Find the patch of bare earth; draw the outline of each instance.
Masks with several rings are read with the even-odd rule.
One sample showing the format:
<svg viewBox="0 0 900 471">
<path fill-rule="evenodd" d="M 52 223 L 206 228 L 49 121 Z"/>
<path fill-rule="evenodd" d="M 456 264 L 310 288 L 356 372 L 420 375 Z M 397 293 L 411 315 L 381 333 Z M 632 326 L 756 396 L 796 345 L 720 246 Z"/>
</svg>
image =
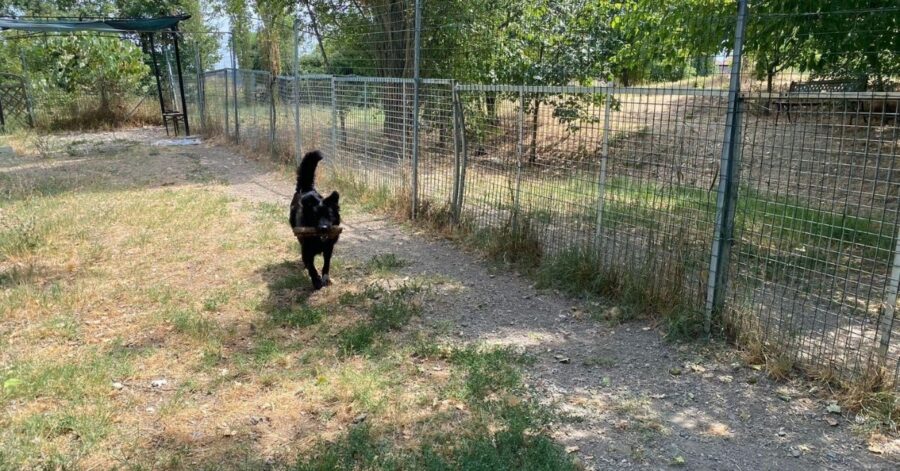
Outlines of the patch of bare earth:
<svg viewBox="0 0 900 471">
<path fill-rule="evenodd" d="M 341 294 L 365 283 L 357 268 L 374 255 L 394 253 L 408 262 L 397 276 L 431 280 L 432 295 L 426 298 L 421 322 L 407 329 L 420 329 L 446 342 L 511 345 L 536 359 L 525 369 L 532 396 L 561 413 L 551 428 L 554 436 L 589 469 L 658 468 L 678 465 L 690 469 L 896 469 L 900 463 L 900 442 L 890 437 L 873 444 L 853 432 L 853 418 L 828 412 L 826 393 L 803 382 L 775 383 L 726 348 L 668 344 L 654 325 L 638 322 L 612 326 L 591 320 L 586 312 L 603 306 L 585 306 L 557 294 L 536 290 L 529 280 L 493 266 L 449 242 L 433 238 L 381 216 L 350 211 L 335 257 L 342 263 L 331 273 L 335 285 L 309 299 L 312 305 L 332 310 Z M 127 382 L 109 390 L 114 420 L 126 435 L 116 439 L 115 453 L 98 455 L 86 464 L 104 467 L 122 463 L 153 448 L 172 451 L 159 466 L 171 466 L 181 458 L 201 462 L 241 455 L 241 448 L 264 461 L 282 459 L 343 432 L 363 410 L 379 410 L 379 418 L 400 423 L 401 442 L 414 443 L 417 430 L 432 417 L 457 419 L 466 412 L 447 403 L 422 405 L 421 397 L 433 397 L 428 391 L 443 381 L 440 362 L 413 365 L 400 358 L 393 366 L 399 370 L 414 369 L 417 382 L 373 389 L 378 397 L 366 397 L 366 372 L 376 367 L 363 358 L 338 363 L 328 347 L 305 356 L 301 350 L 316 334 L 294 330 L 258 331 L 266 317 L 254 307 L 259 300 L 289 304 L 298 300 L 269 299 L 258 281 L 284 278 L 285 271 L 297 269 L 290 231 L 273 221 L 264 238 L 240 237 L 243 214 L 229 214 L 225 228 L 210 228 L 211 237 L 226 237 L 224 253 L 200 254 L 188 261 L 151 253 L 172 266 L 164 270 L 148 264 L 142 278 L 122 277 L 136 284 L 151 278 L 155 270 L 184 277 L 165 279 L 167 290 L 196 297 L 197 284 L 205 286 L 197 303 L 222 291 L 241 300 L 214 311 L 218 341 L 212 342 L 203 334 L 174 335 L 175 324 L 149 323 L 129 315 L 126 300 L 120 312 L 84 312 L 85 329 L 78 338 L 102 343 L 112 341 L 104 331 L 113 329 L 123 349 L 139 351 Z M 133 178 L 146 178 L 154 191 L 212 181 L 233 201 L 229 204 L 266 203 L 285 216 L 294 185 L 287 173 L 246 159 L 225 148 L 204 145 L 181 147 L 149 147 L 148 156 L 131 162 L 117 160 L 124 187 Z M 73 159 L 34 167 L 4 158 L 4 172 L 46 171 L 50 167 L 87 169 L 103 162 Z M 261 345 L 273 337 L 278 345 L 296 344 L 297 350 L 273 354 L 254 364 Z M 84 348 L 77 340 L 31 353 L 64 357 Z M 34 332 L 27 319 L 17 319 L 0 333 L 20 336 L 19 329 Z M 242 369 L 235 370 L 234 357 L 249 358 Z M 156 138 L 124 137 L 145 144 Z M 276 383 L 267 382 L 265 373 L 279 376 Z M 320 382 L 335 384 L 335 389 L 322 388 Z M 245 299 L 241 290 L 257 290 Z M 235 257 L 227 264 L 221 264 L 222 257 Z"/>
</svg>

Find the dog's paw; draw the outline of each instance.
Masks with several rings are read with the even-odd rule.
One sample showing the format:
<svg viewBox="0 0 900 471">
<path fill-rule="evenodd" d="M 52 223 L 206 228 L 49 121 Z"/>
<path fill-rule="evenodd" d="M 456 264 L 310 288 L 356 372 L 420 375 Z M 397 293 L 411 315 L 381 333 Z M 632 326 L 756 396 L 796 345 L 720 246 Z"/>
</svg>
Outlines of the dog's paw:
<svg viewBox="0 0 900 471">
<path fill-rule="evenodd" d="M 316 278 L 317 279 L 312 279 L 312 282 L 314 290 L 318 290 L 322 289 L 324 285 L 322 279 Z"/>
<path fill-rule="evenodd" d="M 323 286 L 327 286 L 331 285 L 331 281 L 330 280 L 329 275 L 323 275 L 322 280 L 322 282 Z"/>
</svg>

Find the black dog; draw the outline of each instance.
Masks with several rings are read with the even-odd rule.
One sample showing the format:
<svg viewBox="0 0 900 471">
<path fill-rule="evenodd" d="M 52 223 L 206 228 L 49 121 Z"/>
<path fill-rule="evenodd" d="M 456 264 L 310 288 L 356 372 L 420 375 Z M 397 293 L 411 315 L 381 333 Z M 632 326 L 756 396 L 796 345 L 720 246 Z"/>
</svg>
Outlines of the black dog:
<svg viewBox="0 0 900 471">
<path fill-rule="evenodd" d="M 314 178 L 317 165 L 323 159 L 323 155 L 317 150 L 304 155 L 297 169 L 297 181 L 295 193 L 291 202 L 289 219 L 292 227 L 313 227 L 325 232 L 340 224 L 339 205 L 339 194 L 335 191 L 324 199 L 314 188 Z M 318 290 L 329 283 L 329 275 L 330 263 L 337 237 L 313 237 L 305 238 L 298 236 L 301 247 L 302 261 L 310 276 L 314 289 Z M 319 254 L 323 254 L 324 261 L 321 278 L 314 265 L 314 257 Z"/>
</svg>

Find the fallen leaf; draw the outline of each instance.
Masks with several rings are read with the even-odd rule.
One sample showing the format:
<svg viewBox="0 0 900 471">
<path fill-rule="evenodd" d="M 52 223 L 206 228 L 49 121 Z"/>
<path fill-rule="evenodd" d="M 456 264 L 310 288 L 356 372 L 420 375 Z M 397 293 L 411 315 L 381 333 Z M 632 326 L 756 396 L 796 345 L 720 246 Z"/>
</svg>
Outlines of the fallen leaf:
<svg viewBox="0 0 900 471">
<path fill-rule="evenodd" d="M 840 406 L 834 403 L 827 405 L 826 409 L 829 413 L 838 414 L 840 414 L 842 410 Z"/>
<path fill-rule="evenodd" d="M 683 456 L 679 455 L 676 455 L 672 460 L 671 464 L 674 466 L 682 466 L 686 464 L 686 462 Z"/>
</svg>

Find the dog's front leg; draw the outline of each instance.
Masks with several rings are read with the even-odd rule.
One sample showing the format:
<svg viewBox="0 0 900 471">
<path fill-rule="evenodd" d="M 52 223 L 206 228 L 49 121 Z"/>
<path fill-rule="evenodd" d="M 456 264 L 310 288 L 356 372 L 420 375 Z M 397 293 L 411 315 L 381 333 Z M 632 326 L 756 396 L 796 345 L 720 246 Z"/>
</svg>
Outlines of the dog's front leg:
<svg viewBox="0 0 900 471">
<path fill-rule="evenodd" d="M 315 251 L 310 248 L 304 247 L 302 249 L 302 259 L 304 266 L 308 272 L 313 286 L 315 290 L 321 289 L 323 286 L 323 282 L 316 269 L 314 263 L 315 255 Z"/>
<path fill-rule="evenodd" d="M 329 243 L 324 247 L 323 254 L 324 263 L 323 264 L 322 274 L 323 284 L 327 286 L 330 284 L 329 274 L 330 270 L 330 264 L 333 252 L 334 247 L 334 243 Z"/>
</svg>

